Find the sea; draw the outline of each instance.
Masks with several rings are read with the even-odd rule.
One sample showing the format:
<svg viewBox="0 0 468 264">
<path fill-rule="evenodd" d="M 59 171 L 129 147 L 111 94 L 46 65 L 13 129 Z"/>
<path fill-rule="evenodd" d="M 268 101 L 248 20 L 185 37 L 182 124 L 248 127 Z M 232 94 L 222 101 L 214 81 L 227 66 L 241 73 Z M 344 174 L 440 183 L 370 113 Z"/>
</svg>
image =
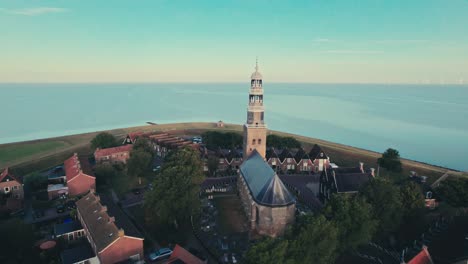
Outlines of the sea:
<svg viewBox="0 0 468 264">
<path fill-rule="evenodd" d="M 399 150 L 402 157 L 459 170 L 468 170 L 468 85 L 400 85 L 378 84 L 318 84 L 268 83 L 264 82 L 265 121 L 270 129 L 317 138 L 379 152 L 391 147 Z M 214 122 L 221 120 L 225 122 L 243 124 L 246 118 L 249 87 L 248 83 L 174 83 L 82 84 L 0 84 L 0 144 L 88 132 L 118 128 L 144 125 L 148 122 L 160 123 L 191 122 Z"/>
</svg>

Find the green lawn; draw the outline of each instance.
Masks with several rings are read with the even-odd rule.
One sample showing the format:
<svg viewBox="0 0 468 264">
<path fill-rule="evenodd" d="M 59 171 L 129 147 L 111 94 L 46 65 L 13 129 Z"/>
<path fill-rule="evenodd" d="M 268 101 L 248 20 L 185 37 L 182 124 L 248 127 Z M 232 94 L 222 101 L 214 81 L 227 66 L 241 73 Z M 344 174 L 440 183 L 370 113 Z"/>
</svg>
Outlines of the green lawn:
<svg viewBox="0 0 468 264">
<path fill-rule="evenodd" d="M 65 147 L 69 145 L 66 141 L 40 141 L 39 142 L 23 144 L 17 144 L 5 145 L 0 148 L 0 167 L 5 164 L 11 161 L 15 160 L 22 159 L 53 150 L 58 149 Z"/>
</svg>

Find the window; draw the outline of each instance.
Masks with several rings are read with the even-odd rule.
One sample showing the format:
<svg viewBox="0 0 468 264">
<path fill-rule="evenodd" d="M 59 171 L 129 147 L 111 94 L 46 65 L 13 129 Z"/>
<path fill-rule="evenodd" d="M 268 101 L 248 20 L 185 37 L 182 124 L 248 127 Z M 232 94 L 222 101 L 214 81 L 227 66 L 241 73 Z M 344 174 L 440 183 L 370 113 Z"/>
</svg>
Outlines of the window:
<svg viewBox="0 0 468 264">
<path fill-rule="evenodd" d="M 287 162 L 291 162 L 291 158 L 287 158 Z"/>
<path fill-rule="evenodd" d="M 18 190 L 19 188 L 18 184 L 17 186 L 16 184 L 14 187 L 13 185 L 13 190 Z"/>
<path fill-rule="evenodd" d="M 6 193 L 10 192 L 10 187 L 4 187 L 4 192 Z"/>
<path fill-rule="evenodd" d="M 253 139 L 252 142 L 253 145 L 257 144 L 256 143 L 256 139 Z"/>
<path fill-rule="evenodd" d="M 261 144 L 262 141 L 260 140 L 262 139 L 258 139 L 258 144 Z"/>
</svg>

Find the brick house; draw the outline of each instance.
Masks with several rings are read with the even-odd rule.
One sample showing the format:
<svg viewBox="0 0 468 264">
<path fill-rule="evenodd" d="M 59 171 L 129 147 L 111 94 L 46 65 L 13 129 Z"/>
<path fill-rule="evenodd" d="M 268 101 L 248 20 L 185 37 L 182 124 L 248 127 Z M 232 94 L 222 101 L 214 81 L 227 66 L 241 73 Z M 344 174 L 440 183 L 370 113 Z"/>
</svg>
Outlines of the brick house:
<svg viewBox="0 0 468 264">
<path fill-rule="evenodd" d="M 68 190 L 69 196 L 74 196 L 86 193 L 91 189 L 95 189 L 95 178 L 88 160 L 83 157 L 79 157 L 76 153 L 64 162 L 64 166 L 66 179 Z"/>
<path fill-rule="evenodd" d="M 86 237 L 90 244 L 93 251 L 102 264 L 109 264 L 127 261 L 127 260 L 138 261 L 144 259 L 143 250 L 143 239 L 136 229 L 125 221 L 124 217 L 120 214 L 119 218 L 115 212 L 112 217 L 108 213 L 108 207 L 103 205 L 100 198 L 92 189 L 89 193 L 76 202 L 77 210 L 77 216 L 85 232 Z M 111 208 L 116 207 L 108 201 L 107 205 Z"/>
<path fill-rule="evenodd" d="M 329 158 L 319 145 L 315 144 L 309 153 L 309 156 L 311 160 L 313 168 L 312 169 L 317 173 L 327 169 L 330 167 L 330 160 Z"/>
<path fill-rule="evenodd" d="M 288 149 L 284 149 L 279 156 L 279 157 L 281 164 L 280 168 L 281 172 L 285 173 L 290 172 L 296 171 L 296 161 L 292 152 Z"/>
<path fill-rule="evenodd" d="M 207 261 L 203 261 L 182 247 L 177 244 L 176 245 L 172 253 L 169 259 L 168 258 L 167 264 L 178 264 L 182 263 L 193 264 L 203 264 L 207 263 Z"/>
<path fill-rule="evenodd" d="M 1 198 L 0 205 L 0 209 L 9 210 L 13 211 L 21 209 L 23 205 L 24 194 L 23 187 L 22 179 L 12 174 L 8 167 L 0 174 L 0 192 Z"/>
<path fill-rule="evenodd" d="M 279 154 L 277 154 L 282 152 L 278 152 L 275 148 L 268 148 L 266 152 L 266 157 L 265 157 L 267 162 L 272 168 L 275 172 L 281 166 L 281 162 L 279 158 Z"/>
<path fill-rule="evenodd" d="M 295 155 L 294 158 L 296 162 L 296 168 L 297 172 L 303 173 L 307 173 L 313 171 L 312 161 L 311 160 L 308 154 L 302 148 L 298 150 Z"/>
<path fill-rule="evenodd" d="M 409 264 L 434 264 L 434 263 L 430 255 L 427 247 L 425 246 L 423 246 L 422 250 L 408 262 L 406 263 Z M 407 262 L 402 262 L 405 263 Z"/>
<path fill-rule="evenodd" d="M 132 150 L 133 146 L 132 144 L 126 144 L 126 145 L 109 148 L 101 149 L 97 148 L 94 153 L 94 156 L 97 163 L 114 163 L 112 164 L 119 163 L 126 163 L 130 156 L 130 151 Z"/>
</svg>

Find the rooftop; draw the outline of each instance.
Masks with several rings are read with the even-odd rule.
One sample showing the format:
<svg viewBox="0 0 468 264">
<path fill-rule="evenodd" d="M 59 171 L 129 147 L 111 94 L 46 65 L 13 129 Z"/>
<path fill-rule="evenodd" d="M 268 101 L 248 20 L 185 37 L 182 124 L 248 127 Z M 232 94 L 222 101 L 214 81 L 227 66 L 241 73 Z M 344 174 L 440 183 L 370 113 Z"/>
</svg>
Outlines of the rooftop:
<svg viewBox="0 0 468 264">
<path fill-rule="evenodd" d="M 59 224 L 55 224 L 54 227 L 54 235 L 57 236 L 72 232 L 83 229 L 83 228 L 79 222 L 73 221 L 72 222 Z"/>
<path fill-rule="evenodd" d="M 64 162 L 65 175 L 66 175 L 67 182 L 71 180 L 77 176 L 81 172 L 90 176 L 94 176 L 94 174 L 89 163 L 88 159 L 85 157 L 79 157 L 75 152 L 75 154 Z"/>
<path fill-rule="evenodd" d="M 89 243 L 85 243 L 87 244 L 80 245 L 80 246 L 65 250 L 61 253 L 61 259 L 63 264 L 71 264 L 79 262 L 95 257 L 95 255 Z"/>
<path fill-rule="evenodd" d="M 278 176 L 258 152 L 255 149 L 251 154 L 248 159 L 244 161 L 240 167 L 240 172 L 248 187 L 254 200 L 258 203 L 267 206 L 275 207 L 276 206 L 283 206 L 291 204 L 295 202 L 294 198 L 283 184 Z"/>
<path fill-rule="evenodd" d="M 94 153 L 95 157 L 99 157 L 112 155 L 113 154 L 125 152 L 129 152 L 133 147 L 133 145 L 129 144 L 128 145 L 124 145 L 110 148 L 100 149 L 98 147 Z"/>
<path fill-rule="evenodd" d="M 176 263 L 197 264 L 203 264 L 204 262 L 198 258 L 182 247 L 177 244 L 176 245 L 167 263 L 171 263 L 175 264 Z"/>
</svg>

